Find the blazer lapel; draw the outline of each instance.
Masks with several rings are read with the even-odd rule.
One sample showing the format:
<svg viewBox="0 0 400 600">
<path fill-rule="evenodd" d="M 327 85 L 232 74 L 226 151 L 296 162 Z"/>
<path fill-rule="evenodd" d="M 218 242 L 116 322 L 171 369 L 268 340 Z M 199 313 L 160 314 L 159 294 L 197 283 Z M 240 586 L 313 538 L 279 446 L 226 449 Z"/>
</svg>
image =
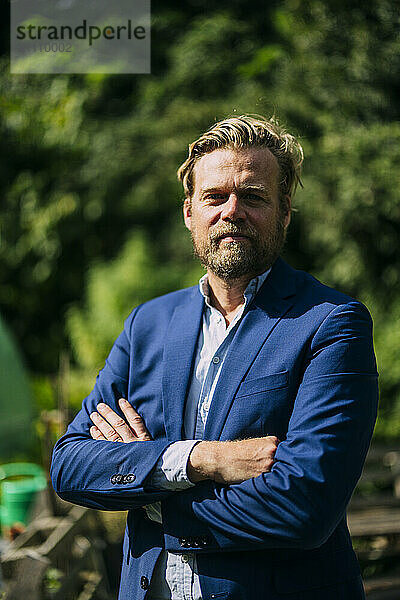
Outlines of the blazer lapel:
<svg viewBox="0 0 400 600">
<path fill-rule="evenodd" d="M 176 307 L 170 322 L 164 347 L 163 364 L 163 409 L 165 426 L 168 441 L 182 440 L 185 398 L 196 350 L 196 345 L 201 324 L 204 300 L 197 286 L 184 303 Z"/>
<path fill-rule="evenodd" d="M 277 260 L 273 269 L 244 316 L 240 324 L 228 351 L 215 389 L 207 420 L 204 436 L 204 440 L 214 440 L 219 438 L 238 387 L 268 337 L 279 321 L 295 302 L 295 271 L 281 259 Z"/>
</svg>

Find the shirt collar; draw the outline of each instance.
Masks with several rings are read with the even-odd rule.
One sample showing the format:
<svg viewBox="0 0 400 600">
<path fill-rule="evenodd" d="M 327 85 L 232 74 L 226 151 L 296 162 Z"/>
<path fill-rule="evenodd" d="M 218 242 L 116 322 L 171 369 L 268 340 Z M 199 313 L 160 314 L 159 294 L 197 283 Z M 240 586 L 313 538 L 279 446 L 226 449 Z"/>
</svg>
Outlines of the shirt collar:
<svg viewBox="0 0 400 600">
<path fill-rule="evenodd" d="M 247 304 L 252 300 L 261 287 L 265 281 L 271 270 L 271 267 L 263 273 L 253 278 L 249 283 L 244 293 L 244 299 Z M 208 277 L 207 272 L 199 281 L 199 288 L 200 292 L 204 298 L 206 304 L 209 308 L 213 308 L 210 301 L 210 291 Z"/>
</svg>

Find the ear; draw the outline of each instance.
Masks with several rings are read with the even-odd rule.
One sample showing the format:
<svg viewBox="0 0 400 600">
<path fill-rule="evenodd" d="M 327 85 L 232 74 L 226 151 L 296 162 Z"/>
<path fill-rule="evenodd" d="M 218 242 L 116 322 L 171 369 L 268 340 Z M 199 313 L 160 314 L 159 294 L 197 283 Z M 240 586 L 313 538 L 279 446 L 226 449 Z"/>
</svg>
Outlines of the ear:
<svg viewBox="0 0 400 600">
<path fill-rule="evenodd" d="M 291 220 L 291 214 L 292 210 L 291 203 L 291 198 L 289 195 L 285 195 L 285 210 L 284 227 L 286 230 L 289 225 Z"/>
<path fill-rule="evenodd" d="M 190 198 L 185 198 L 183 206 L 183 215 L 185 226 L 189 229 L 187 230 L 191 231 L 191 219 L 192 203 Z"/>
</svg>

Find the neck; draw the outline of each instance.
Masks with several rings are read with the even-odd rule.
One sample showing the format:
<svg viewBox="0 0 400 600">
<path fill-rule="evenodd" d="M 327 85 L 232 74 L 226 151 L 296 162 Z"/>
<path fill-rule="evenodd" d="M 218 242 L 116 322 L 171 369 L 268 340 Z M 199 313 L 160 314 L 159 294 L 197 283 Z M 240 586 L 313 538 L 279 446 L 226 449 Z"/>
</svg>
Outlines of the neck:
<svg viewBox="0 0 400 600">
<path fill-rule="evenodd" d="M 224 317 L 228 325 L 232 320 L 236 312 L 244 302 L 244 293 L 248 285 L 252 278 L 251 276 L 246 276 L 242 278 L 226 281 L 219 278 L 209 270 L 208 275 L 208 280 L 210 291 L 210 297 L 212 305 L 219 310 Z"/>
</svg>

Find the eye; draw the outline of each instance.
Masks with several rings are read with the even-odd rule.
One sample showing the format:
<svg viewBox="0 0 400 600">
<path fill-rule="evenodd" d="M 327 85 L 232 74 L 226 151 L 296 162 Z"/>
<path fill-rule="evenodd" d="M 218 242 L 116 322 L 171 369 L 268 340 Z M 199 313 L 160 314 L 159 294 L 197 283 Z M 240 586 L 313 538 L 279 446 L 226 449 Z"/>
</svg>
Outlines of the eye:
<svg viewBox="0 0 400 600">
<path fill-rule="evenodd" d="M 210 193 L 206 195 L 205 200 L 209 203 L 216 204 L 224 202 L 226 198 L 226 195 L 222 193 L 214 192 L 215 193 Z"/>
<path fill-rule="evenodd" d="M 249 193 L 244 193 L 242 197 L 248 203 L 252 204 L 256 204 L 264 201 L 264 199 L 259 195 L 255 193 L 247 192 Z"/>
</svg>

